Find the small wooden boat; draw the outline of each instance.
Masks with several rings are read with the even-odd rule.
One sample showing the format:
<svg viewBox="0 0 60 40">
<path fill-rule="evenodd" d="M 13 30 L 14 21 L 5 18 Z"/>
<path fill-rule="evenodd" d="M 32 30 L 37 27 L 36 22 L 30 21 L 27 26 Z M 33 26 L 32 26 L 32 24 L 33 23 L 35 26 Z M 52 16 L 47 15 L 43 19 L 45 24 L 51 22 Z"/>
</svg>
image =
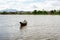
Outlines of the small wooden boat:
<svg viewBox="0 0 60 40">
<path fill-rule="evenodd" d="M 22 22 L 20 22 L 21 26 L 20 24 L 20 29 L 21 29 L 27 25 L 27 21 L 25 20 Z"/>
</svg>

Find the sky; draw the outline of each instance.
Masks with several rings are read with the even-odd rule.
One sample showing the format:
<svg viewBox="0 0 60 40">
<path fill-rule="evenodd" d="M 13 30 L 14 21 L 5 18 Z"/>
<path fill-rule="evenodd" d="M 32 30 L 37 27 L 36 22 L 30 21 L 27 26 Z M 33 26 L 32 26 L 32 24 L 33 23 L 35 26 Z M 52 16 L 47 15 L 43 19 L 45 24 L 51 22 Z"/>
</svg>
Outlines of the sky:
<svg viewBox="0 0 60 40">
<path fill-rule="evenodd" d="M 53 9 L 59 10 L 60 8 L 60 0 L 0 0 L 0 10 L 9 9 L 14 9 L 22 11 L 27 11 L 40 10 L 44 10 L 42 9 L 47 10 L 55 10 Z"/>
</svg>

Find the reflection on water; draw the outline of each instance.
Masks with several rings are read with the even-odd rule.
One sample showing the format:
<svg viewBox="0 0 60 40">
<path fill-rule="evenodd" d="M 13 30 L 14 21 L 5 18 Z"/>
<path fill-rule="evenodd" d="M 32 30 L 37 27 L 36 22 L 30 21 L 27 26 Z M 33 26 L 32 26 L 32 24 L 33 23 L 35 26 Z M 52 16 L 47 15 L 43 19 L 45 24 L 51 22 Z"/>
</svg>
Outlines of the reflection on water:
<svg viewBox="0 0 60 40">
<path fill-rule="evenodd" d="M 60 27 L 60 16 L 55 15 L 57 16 L 47 15 L 43 16 L 45 15 L 0 15 L 0 40 L 59 40 L 60 38 L 60 29 L 59 31 Z M 19 29 L 20 25 L 19 22 L 24 20 L 27 20 L 28 24 L 23 30 L 21 30 Z"/>
</svg>

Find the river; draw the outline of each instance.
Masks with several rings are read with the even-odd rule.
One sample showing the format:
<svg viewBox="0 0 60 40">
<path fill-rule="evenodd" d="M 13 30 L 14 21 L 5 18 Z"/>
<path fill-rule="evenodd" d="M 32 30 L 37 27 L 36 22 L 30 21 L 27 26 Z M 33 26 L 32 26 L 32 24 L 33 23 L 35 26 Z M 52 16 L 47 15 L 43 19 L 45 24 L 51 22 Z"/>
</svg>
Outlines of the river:
<svg viewBox="0 0 60 40">
<path fill-rule="evenodd" d="M 60 40 L 60 16 L 58 15 L 0 15 L 0 40 Z M 20 30 L 20 28 L 19 30 L 20 26 L 19 22 L 25 21 L 23 20 L 27 20 L 28 24 L 27 25 L 24 29 Z"/>
</svg>

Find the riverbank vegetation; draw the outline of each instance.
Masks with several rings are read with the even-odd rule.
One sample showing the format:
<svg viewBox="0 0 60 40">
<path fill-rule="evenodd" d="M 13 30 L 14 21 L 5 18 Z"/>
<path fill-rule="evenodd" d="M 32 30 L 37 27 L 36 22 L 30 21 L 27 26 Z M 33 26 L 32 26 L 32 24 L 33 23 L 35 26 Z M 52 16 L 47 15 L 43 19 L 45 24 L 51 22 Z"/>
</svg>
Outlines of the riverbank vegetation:
<svg viewBox="0 0 60 40">
<path fill-rule="evenodd" d="M 43 11 L 39 10 L 35 10 L 33 11 L 21 11 L 11 12 L 7 12 L 3 11 L 5 12 L 0 12 L 0 14 L 13 14 L 24 15 L 26 14 L 31 15 L 29 14 L 34 15 L 60 15 L 60 10 L 52 10 L 48 11 L 42 10 Z"/>
</svg>

